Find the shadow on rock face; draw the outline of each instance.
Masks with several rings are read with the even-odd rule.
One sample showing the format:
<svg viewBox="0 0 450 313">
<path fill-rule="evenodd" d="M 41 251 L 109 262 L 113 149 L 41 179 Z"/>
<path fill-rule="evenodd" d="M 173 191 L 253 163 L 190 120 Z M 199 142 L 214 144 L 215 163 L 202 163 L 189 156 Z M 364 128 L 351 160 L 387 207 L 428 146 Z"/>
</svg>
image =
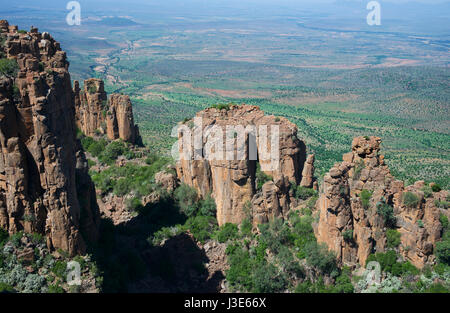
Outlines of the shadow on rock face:
<svg viewBox="0 0 450 313">
<path fill-rule="evenodd" d="M 102 219 L 101 232 L 99 243 L 89 248 L 103 278 L 102 287 L 102 292 L 129 292 L 150 293 L 183 292 L 196 293 L 219 292 L 221 282 L 224 278 L 220 271 L 210 274 L 204 265 L 210 262 L 205 251 L 198 246 L 195 240 L 191 235 L 183 233 L 167 239 L 162 245 L 153 245 L 149 239 L 154 233 L 162 228 L 184 223 L 186 218 L 170 198 L 164 198 L 157 202 L 138 209 L 138 215 L 126 223 L 115 225 L 108 219 Z"/>
</svg>

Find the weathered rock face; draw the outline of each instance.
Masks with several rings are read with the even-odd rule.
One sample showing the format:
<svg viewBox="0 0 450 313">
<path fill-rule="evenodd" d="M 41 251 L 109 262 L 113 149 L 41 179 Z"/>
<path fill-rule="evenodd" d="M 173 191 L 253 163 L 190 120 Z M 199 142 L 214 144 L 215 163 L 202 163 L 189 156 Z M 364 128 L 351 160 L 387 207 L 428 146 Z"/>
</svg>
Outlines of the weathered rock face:
<svg viewBox="0 0 450 313">
<path fill-rule="evenodd" d="M 174 191 L 177 187 L 178 183 L 177 178 L 173 173 L 169 173 L 165 171 L 162 171 L 155 174 L 155 183 L 159 184 L 160 185 L 166 190 L 170 192 Z"/>
<path fill-rule="evenodd" d="M 220 226 L 228 222 L 235 223 L 240 223 L 248 214 L 252 215 L 255 223 L 265 222 L 270 216 L 283 216 L 289 209 L 290 198 L 289 193 L 289 185 L 291 181 L 297 184 L 301 181 L 301 174 L 306 157 L 305 144 L 297 138 L 297 127 L 286 119 L 267 116 L 256 106 L 243 105 L 239 106 L 231 106 L 228 110 L 224 109 L 209 108 L 197 113 L 195 121 L 201 120 L 201 124 L 190 121 L 192 129 L 187 130 L 188 126 L 184 125 L 185 132 L 179 132 L 179 142 L 191 142 L 184 147 L 179 145 L 180 156 L 188 152 L 193 152 L 177 161 L 177 174 L 180 181 L 196 188 L 203 198 L 210 192 L 215 201 L 217 206 L 217 218 Z M 268 182 L 260 191 L 256 190 L 256 179 L 257 163 L 259 163 L 262 171 L 273 178 L 273 182 Z M 246 131 L 255 126 L 256 132 Z M 271 151 L 275 152 L 275 160 L 270 155 Z M 272 138 L 277 139 L 279 143 L 271 142 Z M 200 138 L 197 144 L 195 138 Z M 245 206 L 250 212 L 245 212 Z M 278 136 L 275 129 L 279 130 Z"/>
<path fill-rule="evenodd" d="M 404 187 L 403 182 L 394 179 L 384 161 L 384 157 L 379 154 L 381 139 L 376 137 L 358 137 L 353 140 L 352 147 L 352 152 L 344 155 L 342 163 L 338 163 L 325 175 L 322 190 L 316 207 L 320 215 L 319 221 L 315 226 L 315 231 L 318 241 L 326 243 L 329 248 L 336 252 L 338 260 L 343 264 L 351 265 L 358 263 L 364 266 L 368 256 L 375 252 L 382 252 L 386 250 L 386 234 L 387 226 L 396 228 L 401 234 L 400 254 L 419 268 L 434 261 L 433 251 L 434 245 L 441 235 L 441 226 L 439 222 L 439 209 L 434 206 L 434 199 L 440 195 L 435 192 L 432 198 L 424 199 L 424 194 L 420 189 L 424 186 L 424 182 L 419 182 L 412 186 Z M 418 204 L 413 207 L 408 207 L 403 204 L 403 196 L 404 192 L 412 192 L 417 195 L 419 199 Z M 395 218 L 393 225 L 387 225 L 386 220 L 381 213 L 381 209 L 391 205 Z M 369 202 L 363 201 L 360 196 L 364 189 L 372 193 Z M 348 235 L 352 235 L 353 239 L 348 239 Z M 347 241 L 343 236 L 347 233 Z"/>
<path fill-rule="evenodd" d="M 107 101 L 107 96 L 104 90 L 104 84 L 102 80 L 92 78 L 84 81 L 84 91 L 81 92 L 78 81 L 74 81 L 74 97 L 76 112 L 76 120 L 77 126 L 86 136 L 94 136 L 98 130 L 101 133 L 106 133 L 106 123 Z"/>
<path fill-rule="evenodd" d="M 138 126 L 134 124 L 132 105 L 129 96 L 117 94 L 112 94 L 108 101 L 106 92 L 104 90 L 104 85 L 103 80 L 92 78 L 84 81 L 84 91 L 80 89 L 78 81 L 74 81 L 74 98 L 76 110 L 76 119 L 77 125 L 84 134 L 88 136 L 94 136 L 97 132 L 107 135 L 108 139 L 113 140 L 119 139 L 135 144 L 141 144 Z"/>
<path fill-rule="evenodd" d="M 314 164 L 315 156 L 316 155 L 312 154 L 308 156 L 304 166 L 302 174 L 302 179 L 300 185 L 300 186 L 308 188 L 312 188 L 313 187 L 314 179 L 314 170 L 315 172 Z"/>
<path fill-rule="evenodd" d="M 114 140 L 119 138 L 125 141 L 133 143 L 138 143 L 140 140 L 138 126 L 134 124 L 134 120 L 133 116 L 132 105 L 129 96 L 125 95 L 115 94 L 111 94 L 109 101 L 109 109 L 106 116 L 107 135 L 109 139 Z"/>
<path fill-rule="evenodd" d="M 98 234 L 99 213 L 96 203 L 94 187 L 87 173 L 87 163 L 76 137 L 73 97 L 65 52 L 61 51 L 59 44 L 47 33 L 39 33 L 36 28 L 25 34 L 17 33 L 17 26 L 11 28 L 6 21 L 0 21 L 0 35 L 6 37 L 3 53 L 10 59 L 16 59 L 19 67 L 18 75 L 13 78 L 0 77 L 0 226 L 12 233 L 20 231 L 41 233 L 46 235 L 48 247 L 52 249 L 60 248 L 72 254 L 83 253 L 85 249 L 85 240 L 96 241 Z"/>
</svg>

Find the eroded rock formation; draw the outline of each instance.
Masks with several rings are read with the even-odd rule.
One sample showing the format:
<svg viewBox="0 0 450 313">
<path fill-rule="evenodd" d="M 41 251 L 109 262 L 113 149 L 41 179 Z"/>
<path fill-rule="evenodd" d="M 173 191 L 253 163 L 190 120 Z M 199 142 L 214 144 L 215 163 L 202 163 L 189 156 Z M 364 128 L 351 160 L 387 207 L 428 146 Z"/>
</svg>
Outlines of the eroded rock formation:
<svg viewBox="0 0 450 313">
<path fill-rule="evenodd" d="M 316 155 L 312 154 L 308 156 L 304 166 L 302 174 L 302 179 L 300 185 L 300 186 L 308 188 L 312 188 L 314 184 L 314 170 L 315 172 L 314 164 L 315 156 Z"/>
<path fill-rule="evenodd" d="M 109 99 L 109 109 L 106 115 L 106 121 L 107 135 L 110 140 L 114 140 L 119 138 L 125 141 L 132 143 L 138 143 L 140 140 L 138 126 L 134 124 L 134 120 L 133 116 L 132 105 L 130 99 L 128 95 L 112 94 Z"/>
<path fill-rule="evenodd" d="M 78 81 L 74 81 L 74 97 L 76 112 L 76 120 L 77 126 L 85 135 L 93 137 L 97 131 L 104 134 L 106 131 L 107 96 L 104 90 L 104 84 L 102 80 L 92 78 L 84 81 L 84 90 L 81 91 Z"/>
<path fill-rule="evenodd" d="M 196 118 L 182 125 L 185 131 L 179 131 L 179 143 L 186 142 L 193 143 L 180 146 L 180 155 L 189 152 L 177 162 L 177 175 L 180 181 L 196 188 L 203 198 L 210 192 L 217 205 L 217 218 L 220 226 L 228 222 L 239 223 L 250 213 L 255 223 L 265 222 L 272 216 L 283 216 L 289 209 L 290 198 L 289 189 L 291 182 L 300 183 L 303 167 L 306 157 L 306 151 L 304 143 L 297 138 L 297 126 L 286 119 L 273 116 L 266 116 L 257 106 L 245 105 L 232 105 L 227 109 L 209 108 L 197 113 Z M 273 178 L 266 182 L 261 190 L 257 190 L 256 178 L 258 162 L 262 171 Z M 274 146 L 271 138 L 278 140 L 278 145 Z M 276 159 L 269 155 L 271 151 L 275 152 Z M 256 132 L 246 131 L 254 127 Z M 200 138 L 197 144 L 195 138 Z M 256 152 L 258 157 L 252 157 Z M 201 121 L 201 125 L 198 123 L 193 121 Z M 279 130 L 278 136 L 275 129 Z M 200 137 L 195 136 L 200 133 Z"/>
<path fill-rule="evenodd" d="M 135 144 L 141 144 L 138 126 L 134 124 L 132 105 L 129 96 L 118 94 L 112 94 L 107 101 L 107 95 L 104 89 L 104 85 L 103 80 L 92 78 L 84 81 L 84 90 L 80 89 L 78 80 L 74 82 L 74 98 L 76 110 L 76 119 L 77 125 L 84 134 L 88 136 L 94 136 L 98 133 L 107 135 L 108 139 L 113 140 L 119 139 Z"/>
<path fill-rule="evenodd" d="M 16 60 L 18 65 L 18 73 L 9 77 L 0 77 L 0 226 L 12 233 L 20 231 L 41 233 L 46 235 L 47 244 L 50 249 L 61 248 L 72 255 L 85 252 L 86 240 L 95 241 L 98 235 L 99 216 L 94 187 L 87 173 L 87 162 L 77 140 L 74 114 L 75 110 L 70 78 L 65 52 L 61 50 L 59 44 L 47 33 L 39 33 L 35 27 L 26 33 L 19 33 L 16 26 L 9 26 L 7 21 L 0 21 L 0 35 L 6 39 L 2 51 L 7 58 Z"/>
<path fill-rule="evenodd" d="M 419 268 L 434 261 L 433 249 L 435 242 L 441 237 L 441 225 L 439 221 L 440 210 L 434 205 L 434 200 L 438 198 L 445 198 L 445 191 L 434 193 L 430 198 L 425 198 L 422 189 L 425 183 L 419 182 L 405 188 L 402 181 L 394 179 L 384 161 L 384 156 L 379 154 L 381 139 L 376 137 L 358 137 L 353 140 L 351 152 L 343 155 L 343 162 L 335 165 L 324 178 L 321 194 L 316 206 L 320 216 L 319 220 L 315 227 L 315 231 L 318 241 L 326 243 L 329 248 L 336 252 L 338 260 L 343 264 L 351 265 L 358 263 L 364 266 L 369 254 L 376 252 L 384 252 L 386 248 L 386 233 L 387 227 L 393 227 L 401 233 L 401 243 L 399 249 L 400 254 Z M 411 192 L 417 196 L 418 200 L 416 205 L 404 205 L 404 192 Z M 389 211 L 390 206 L 393 210 L 394 218 L 389 221 L 382 213 L 383 209 Z"/>
</svg>

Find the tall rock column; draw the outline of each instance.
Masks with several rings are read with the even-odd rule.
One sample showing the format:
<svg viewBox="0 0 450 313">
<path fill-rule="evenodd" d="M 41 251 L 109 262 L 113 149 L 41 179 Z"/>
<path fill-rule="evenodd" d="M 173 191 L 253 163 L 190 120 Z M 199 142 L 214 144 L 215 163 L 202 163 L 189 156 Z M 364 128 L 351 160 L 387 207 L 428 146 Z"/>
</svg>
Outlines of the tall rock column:
<svg viewBox="0 0 450 313">
<path fill-rule="evenodd" d="M 131 101 L 128 95 L 112 94 L 107 101 L 107 95 L 104 89 L 104 82 L 99 79 L 92 78 L 84 81 L 84 90 L 80 89 L 78 81 L 75 81 L 73 90 L 76 113 L 76 119 L 77 127 L 87 136 L 91 137 L 100 134 L 106 134 L 109 140 L 113 140 L 120 139 L 138 145 L 142 144 L 142 140 L 139 134 L 139 130 L 138 126 L 134 124 L 133 111 Z"/>
<path fill-rule="evenodd" d="M 106 120 L 107 130 L 107 135 L 109 139 L 114 140 L 119 138 L 125 141 L 133 143 L 137 143 L 140 139 L 138 126 L 134 124 L 133 112 L 132 107 L 131 101 L 128 95 L 112 94 L 109 99 L 109 108 L 107 114 Z"/>
<path fill-rule="evenodd" d="M 6 21 L 0 21 L 0 35 L 6 37 L 3 53 L 10 59 L 18 61 L 18 73 L 13 77 L 0 77 L 0 226 L 12 233 L 20 231 L 41 233 L 46 235 L 47 244 L 50 249 L 63 249 L 72 255 L 85 252 L 86 241 L 96 241 L 98 234 L 99 215 L 92 182 L 87 174 L 87 163 L 83 162 L 84 154 L 76 140 L 74 100 L 65 52 L 61 51 L 59 44 L 47 33 L 40 33 L 34 28 L 26 34 L 18 33 L 16 27 L 10 27 Z M 88 188 L 78 194 L 77 184 Z M 80 204 L 80 198 L 89 199 L 85 204 Z"/>
<path fill-rule="evenodd" d="M 104 90 L 104 85 L 103 80 L 92 78 L 84 81 L 84 91 L 80 90 L 78 81 L 74 81 L 74 97 L 76 112 L 76 123 L 78 128 L 87 136 L 94 136 L 97 132 L 106 133 L 106 114 L 108 109 L 107 102 L 107 96 Z"/>
</svg>

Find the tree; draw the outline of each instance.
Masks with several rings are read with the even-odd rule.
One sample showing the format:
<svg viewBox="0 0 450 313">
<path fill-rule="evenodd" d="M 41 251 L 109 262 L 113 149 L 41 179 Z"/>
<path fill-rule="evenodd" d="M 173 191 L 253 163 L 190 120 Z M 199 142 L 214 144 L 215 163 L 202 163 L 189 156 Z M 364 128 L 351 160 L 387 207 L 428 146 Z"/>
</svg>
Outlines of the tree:
<svg viewBox="0 0 450 313">
<path fill-rule="evenodd" d="M 198 197 L 196 189 L 186 184 L 182 184 L 175 190 L 174 195 L 175 199 L 176 199 L 182 213 L 184 213 L 187 217 L 191 217 L 196 215 L 198 210 Z"/>
<path fill-rule="evenodd" d="M 16 60 L 14 59 L 9 59 L 4 58 L 0 59 L 0 76 L 5 76 L 9 78 L 12 78 L 16 76 L 19 69 L 19 67 Z"/>
<path fill-rule="evenodd" d="M 388 229 L 386 232 L 387 243 L 387 247 L 390 248 L 394 248 L 399 246 L 401 242 L 401 233 L 394 229 Z"/>
<path fill-rule="evenodd" d="M 347 229 L 349 230 L 344 231 L 343 236 L 344 240 L 347 242 L 351 242 L 353 239 L 353 230 L 351 229 Z"/>
<path fill-rule="evenodd" d="M 216 232 L 215 236 L 217 240 L 221 243 L 227 242 L 228 240 L 232 239 L 236 239 L 238 236 L 238 227 L 236 224 L 228 223 L 224 224 L 226 225 L 221 226 L 219 230 Z"/>
<path fill-rule="evenodd" d="M 383 216 L 384 222 L 386 227 L 392 228 L 395 227 L 397 221 L 395 216 L 393 207 L 385 203 L 379 203 L 377 206 L 377 213 Z"/>
<path fill-rule="evenodd" d="M 450 265 L 450 231 L 447 230 L 444 234 L 444 235 L 441 241 L 436 243 L 436 247 L 435 254 L 438 259 L 438 261 L 445 264 Z"/>
<path fill-rule="evenodd" d="M 338 272 L 337 264 L 335 256 L 332 252 L 328 250 L 327 246 L 324 244 L 319 244 L 315 242 L 311 242 L 305 247 L 306 253 L 306 257 L 307 263 L 311 266 L 315 267 L 324 273 L 333 276 L 337 276 Z"/>
<path fill-rule="evenodd" d="M 205 198 L 205 199 L 201 201 L 200 205 L 199 214 L 203 216 L 210 216 L 215 217 L 216 215 L 216 205 L 214 200 L 211 196 L 211 194 L 208 194 Z"/>
</svg>

